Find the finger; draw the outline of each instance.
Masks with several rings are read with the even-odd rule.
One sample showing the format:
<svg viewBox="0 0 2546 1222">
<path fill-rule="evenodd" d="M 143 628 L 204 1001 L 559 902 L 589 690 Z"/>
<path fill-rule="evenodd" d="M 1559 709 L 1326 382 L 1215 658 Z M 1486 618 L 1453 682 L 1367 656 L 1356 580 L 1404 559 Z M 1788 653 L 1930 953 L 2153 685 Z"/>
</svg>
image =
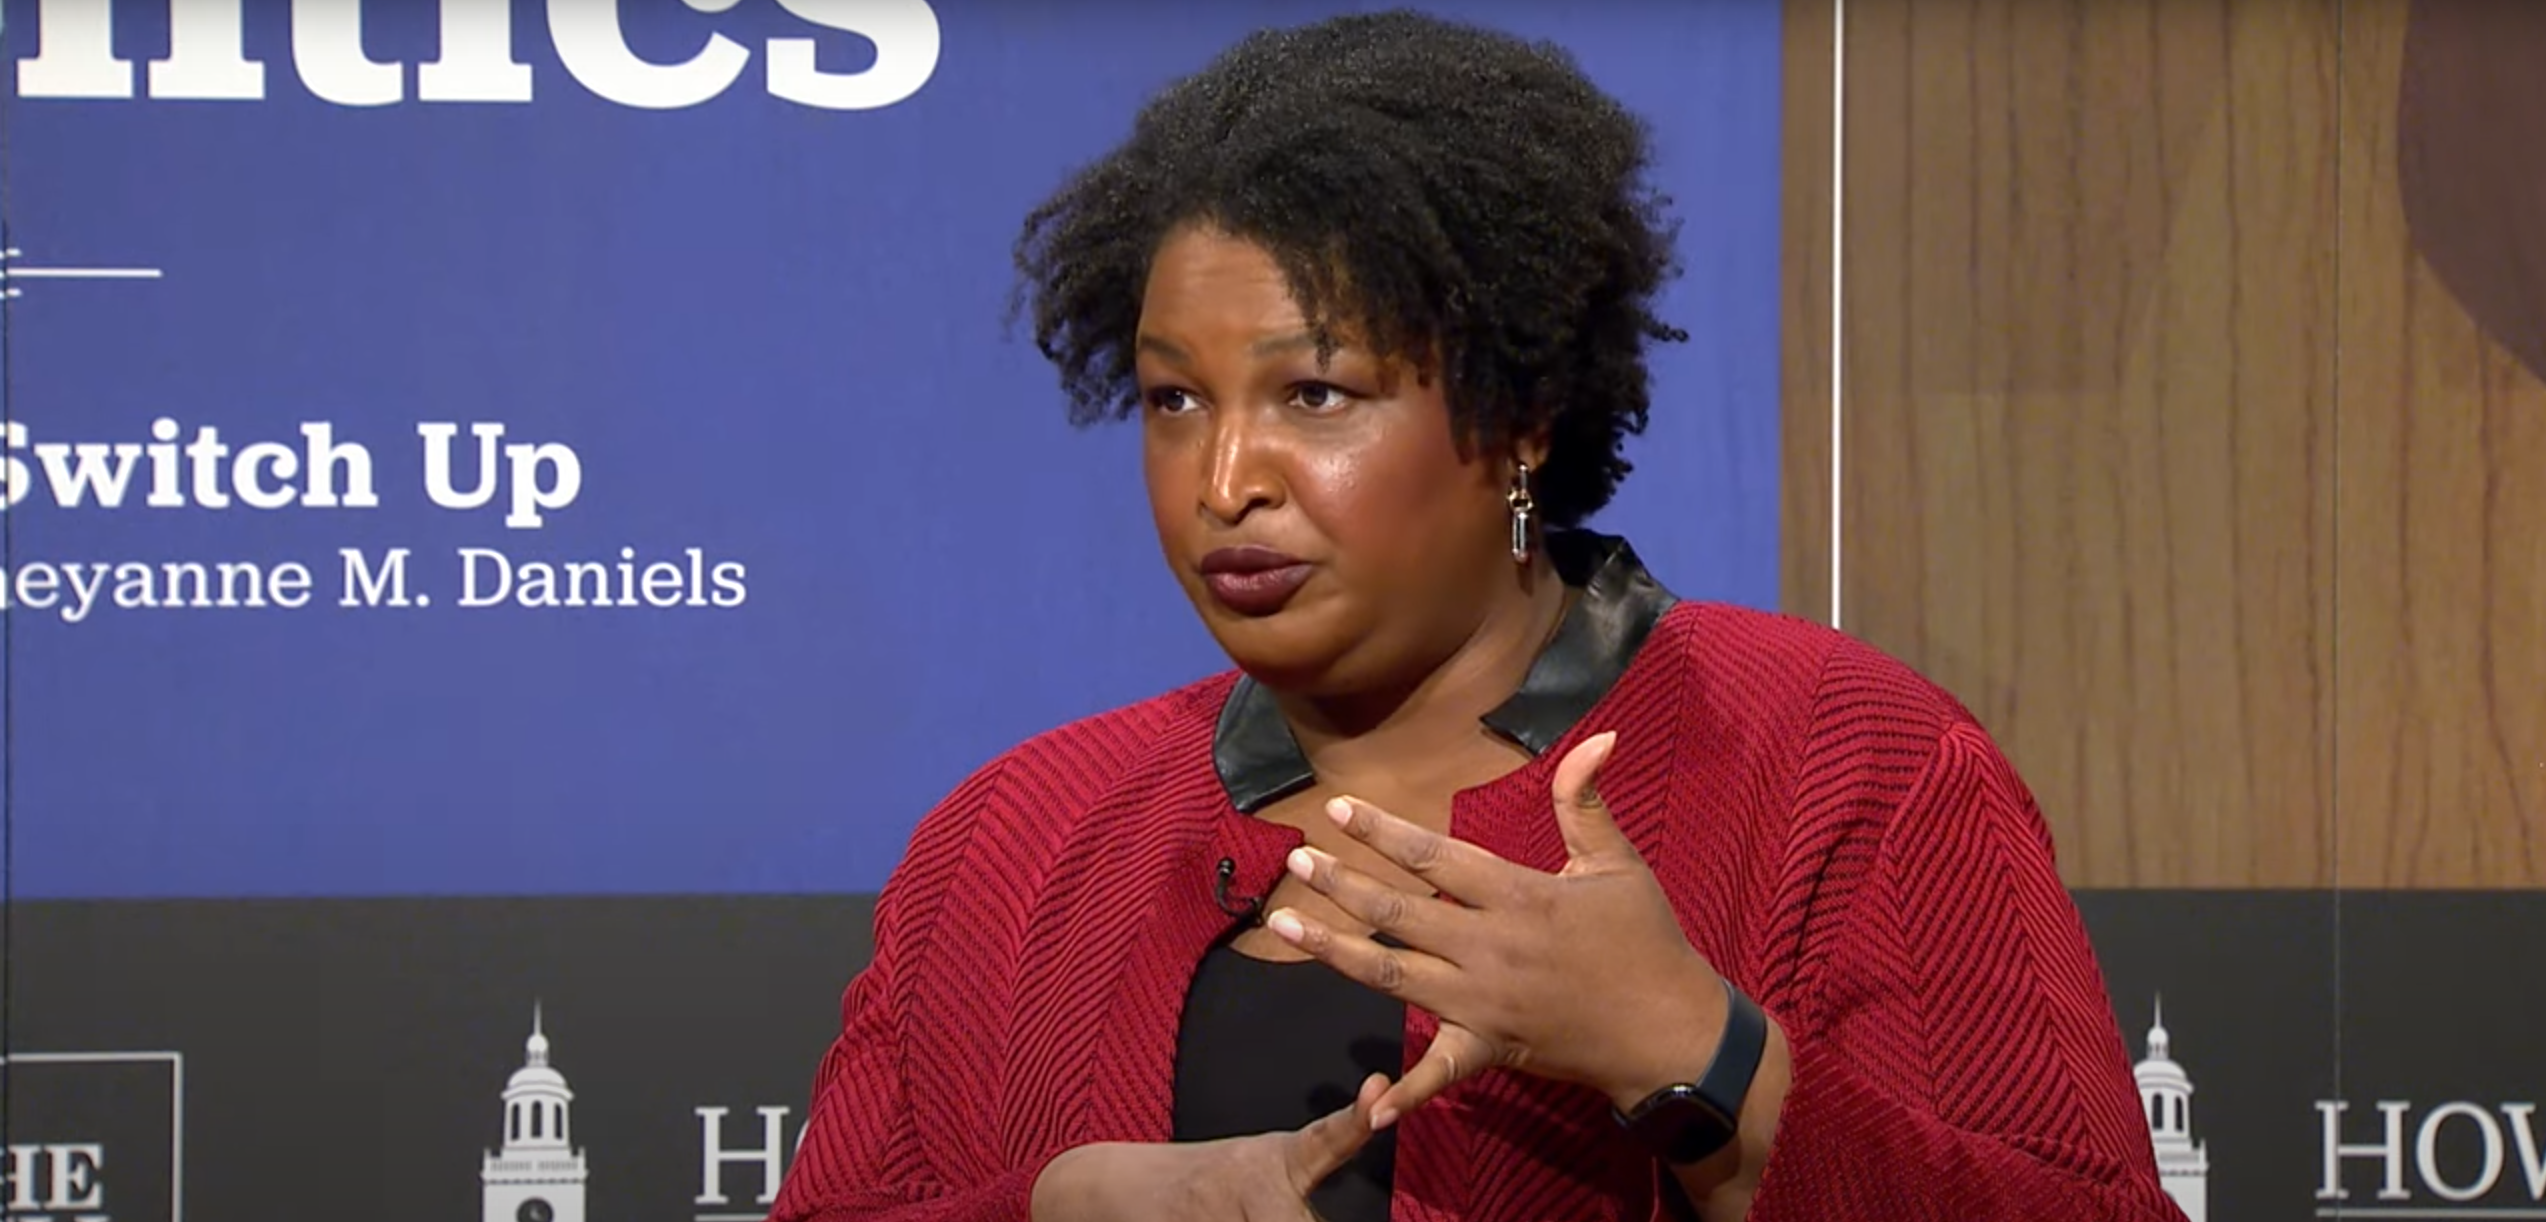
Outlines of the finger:
<svg viewBox="0 0 2546 1222">
<path fill-rule="evenodd" d="M 1421 950 L 1384 946 L 1371 938 L 1341 933 L 1288 907 L 1270 913 L 1264 924 L 1278 936 L 1348 978 L 1402 1001 L 1440 1014 L 1444 995 L 1453 992 L 1459 969 L 1439 957 Z"/>
<path fill-rule="evenodd" d="M 1426 1103 L 1451 1086 L 1484 1071 L 1492 1062 L 1492 1051 L 1481 1037 L 1466 1028 L 1444 1023 L 1422 1057 L 1374 1103 L 1370 1122 L 1374 1130 L 1386 1129 L 1405 1114 Z"/>
<path fill-rule="evenodd" d="M 1366 1079 L 1354 1102 L 1326 1115 L 1293 1132 L 1287 1145 L 1287 1164 L 1293 1186 L 1302 1196 L 1350 1161 L 1368 1141 L 1375 1130 L 1370 1123 L 1371 1107 L 1377 1091 L 1384 1090 L 1385 1078 L 1375 1074 Z"/>
<path fill-rule="evenodd" d="M 1366 1117 L 1370 1116 L 1393 1082 L 1385 1075 L 1373 1072 L 1364 1079 L 1356 1095 L 1355 1104 Z"/>
<path fill-rule="evenodd" d="M 1618 733 L 1610 731 L 1591 737 L 1568 752 L 1558 764 L 1552 781 L 1553 807 L 1569 858 L 1580 860 L 1634 852 L 1633 845 L 1618 828 L 1611 813 L 1596 787 L 1597 776 L 1614 752 Z"/>
<path fill-rule="evenodd" d="M 1508 892 L 1513 874 L 1523 869 L 1473 844 L 1418 826 L 1359 799 L 1339 797 L 1326 804 L 1327 815 L 1345 832 L 1446 895 L 1475 906 L 1489 906 Z"/>
<path fill-rule="evenodd" d="M 1362 871 L 1344 865 L 1332 855 L 1321 850 L 1304 847 L 1293 851 L 1286 864 L 1291 873 L 1350 915 L 1371 926 L 1374 931 L 1456 962 L 1451 945 L 1459 941 L 1464 922 L 1473 920 L 1475 914 L 1438 898 L 1410 893 Z"/>
</svg>

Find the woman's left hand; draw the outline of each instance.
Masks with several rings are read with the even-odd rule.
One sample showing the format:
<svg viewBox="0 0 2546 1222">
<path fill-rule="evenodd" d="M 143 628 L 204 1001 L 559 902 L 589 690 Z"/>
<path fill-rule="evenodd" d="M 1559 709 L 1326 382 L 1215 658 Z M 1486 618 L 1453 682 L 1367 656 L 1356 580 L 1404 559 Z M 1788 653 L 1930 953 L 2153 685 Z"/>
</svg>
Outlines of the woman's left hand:
<svg viewBox="0 0 2546 1222">
<path fill-rule="evenodd" d="M 1569 861 L 1554 875 L 1518 865 L 1469 843 L 1427 830 L 1357 800 L 1338 799 L 1327 808 L 1345 832 L 1439 890 L 1437 898 L 1402 891 L 1314 849 L 1298 849 L 1288 864 L 1308 885 L 1401 947 L 1334 930 L 1285 908 L 1266 918 L 1274 933 L 1356 981 L 1430 1012 L 1441 1020 L 1439 1033 L 1421 1058 L 1374 1107 L 1374 1123 L 1383 1127 L 1455 1083 L 1497 1066 L 1588 1086 L 1626 1108 L 1655 1090 L 1703 1073 L 1722 1034 L 1729 1004 L 1720 978 L 1684 935 L 1661 887 L 1597 795 L 1593 781 L 1617 743 L 1612 731 L 1593 737 L 1569 752 L 1554 770 L 1552 802 Z"/>
</svg>

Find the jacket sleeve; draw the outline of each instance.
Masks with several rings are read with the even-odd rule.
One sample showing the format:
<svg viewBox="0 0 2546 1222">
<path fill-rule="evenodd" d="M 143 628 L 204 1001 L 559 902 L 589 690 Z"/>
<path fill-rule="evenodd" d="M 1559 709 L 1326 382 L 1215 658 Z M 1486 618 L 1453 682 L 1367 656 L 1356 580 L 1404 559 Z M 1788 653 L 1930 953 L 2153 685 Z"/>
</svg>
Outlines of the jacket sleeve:
<svg viewBox="0 0 2546 1222">
<path fill-rule="evenodd" d="M 1794 1071 L 1770 1157 L 1749 1215 L 1751 1222 L 1859 1217 L 1964 1222 L 2180 1222 L 2182 1216 L 2159 1186 L 2148 1129 L 2104 983 L 2076 908 L 2057 875 L 2046 825 L 2012 768 L 1976 724 L 1950 724 L 1878 838 L 1861 882 L 1829 928 L 1806 939 L 1813 983 L 1787 1023 Z"/>
<path fill-rule="evenodd" d="M 925 951 L 946 882 L 976 828 L 997 822 L 991 813 L 999 766 L 995 764 L 965 782 L 923 820 L 907 854 L 877 901 L 874 958 L 849 984 L 842 1003 L 842 1029 L 818 1068 L 808 1121 L 769 1217 L 778 1222 L 1027 1222 L 1033 1184 L 1048 1159 L 956 1180 L 945 1168 L 973 1162 L 927 1146 L 905 1073 L 906 974 Z"/>
</svg>

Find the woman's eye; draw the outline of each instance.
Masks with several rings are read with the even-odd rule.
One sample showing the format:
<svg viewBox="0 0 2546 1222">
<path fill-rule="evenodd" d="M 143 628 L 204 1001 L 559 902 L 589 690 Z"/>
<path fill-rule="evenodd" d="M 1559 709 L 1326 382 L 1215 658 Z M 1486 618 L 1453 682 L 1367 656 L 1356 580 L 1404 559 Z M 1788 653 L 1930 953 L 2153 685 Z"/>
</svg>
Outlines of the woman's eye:
<svg viewBox="0 0 2546 1222">
<path fill-rule="evenodd" d="M 1350 402 L 1351 396 L 1339 388 L 1324 383 L 1305 383 L 1294 388 L 1291 395 L 1293 405 L 1303 410 L 1314 412 L 1325 412 L 1342 408 Z"/>
<path fill-rule="evenodd" d="M 1194 405 L 1192 397 L 1184 391 L 1170 388 L 1160 388 L 1149 392 L 1144 398 L 1151 410 L 1166 414 L 1178 414 L 1191 409 Z"/>
</svg>

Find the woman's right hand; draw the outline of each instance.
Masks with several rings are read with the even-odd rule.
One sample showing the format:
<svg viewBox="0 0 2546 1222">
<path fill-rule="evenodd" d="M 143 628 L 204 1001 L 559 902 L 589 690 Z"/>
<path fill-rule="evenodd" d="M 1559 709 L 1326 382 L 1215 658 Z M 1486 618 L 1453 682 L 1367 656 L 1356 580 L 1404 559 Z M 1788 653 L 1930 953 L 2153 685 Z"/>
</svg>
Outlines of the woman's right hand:
<svg viewBox="0 0 2546 1222">
<path fill-rule="evenodd" d="M 1371 1075 L 1352 1104 L 1296 1130 L 1204 1142 L 1166 1143 L 1099 1143 L 1072 1148 L 1055 1157 L 1038 1177 L 1031 1194 L 1032 1222 L 1316 1222 L 1306 1198 L 1320 1182 L 1347 1164 L 1372 1137 L 1371 1111 L 1389 1084 L 1386 1076 Z"/>
</svg>

